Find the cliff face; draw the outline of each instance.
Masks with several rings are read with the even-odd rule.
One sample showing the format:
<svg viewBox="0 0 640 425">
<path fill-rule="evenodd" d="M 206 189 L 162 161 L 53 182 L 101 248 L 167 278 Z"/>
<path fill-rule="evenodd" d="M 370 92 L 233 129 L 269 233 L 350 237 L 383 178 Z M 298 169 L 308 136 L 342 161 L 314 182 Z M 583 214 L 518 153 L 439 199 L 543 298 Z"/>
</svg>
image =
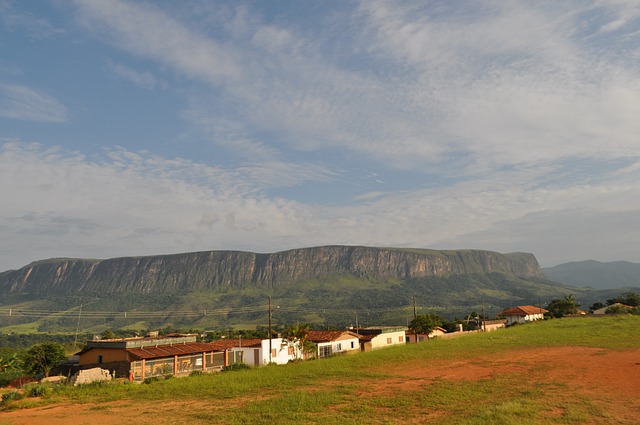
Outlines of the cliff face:
<svg viewBox="0 0 640 425">
<path fill-rule="evenodd" d="M 232 251 L 212 251 L 159 256 L 118 258 L 105 260 L 57 259 L 36 262 L 17 270 L 0 273 L 0 290 L 5 294 L 32 293 L 120 293 L 125 292 L 148 293 L 182 293 L 204 289 L 241 288 L 247 286 L 275 287 L 325 275 L 348 275 L 376 279 L 392 278 L 400 280 L 415 277 L 497 272 L 522 277 L 544 277 L 534 255 L 525 253 L 503 254 L 487 251 L 447 251 L 341 246 L 328 246 L 292 250 L 269 254 Z"/>
</svg>

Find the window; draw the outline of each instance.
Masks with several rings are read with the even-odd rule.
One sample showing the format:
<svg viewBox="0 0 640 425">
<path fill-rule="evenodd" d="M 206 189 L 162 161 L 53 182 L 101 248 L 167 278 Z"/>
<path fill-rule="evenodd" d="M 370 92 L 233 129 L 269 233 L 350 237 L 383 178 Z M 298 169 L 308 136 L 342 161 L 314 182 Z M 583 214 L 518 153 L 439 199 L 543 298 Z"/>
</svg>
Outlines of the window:
<svg viewBox="0 0 640 425">
<path fill-rule="evenodd" d="M 244 363 L 243 352 L 241 351 L 234 351 L 229 354 L 229 362 L 230 364 L 239 363 Z"/>
<path fill-rule="evenodd" d="M 328 357 L 332 355 L 332 347 L 329 345 L 325 346 L 323 346 L 319 347 L 319 356 L 322 357 Z"/>
<path fill-rule="evenodd" d="M 351 347 L 352 349 L 355 348 L 354 343 L 355 345 L 354 341 L 351 341 Z"/>
<path fill-rule="evenodd" d="M 272 349 L 271 352 L 271 357 L 273 358 L 277 356 L 277 352 L 276 349 Z"/>
<path fill-rule="evenodd" d="M 398 337 L 398 342 L 401 343 L 403 342 L 403 337 L 401 336 Z"/>
<path fill-rule="evenodd" d="M 392 344 L 392 338 L 390 337 L 388 338 L 387 339 L 387 344 Z"/>
<path fill-rule="evenodd" d="M 342 344 L 340 343 L 338 343 L 336 347 L 336 351 L 342 351 Z"/>
<path fill-rule="evenodd" d="M 98 364 L 102 364 L 103 362 L 103 355 L 98 355 L 98 359 L 97 362 Z"/>
</svg>

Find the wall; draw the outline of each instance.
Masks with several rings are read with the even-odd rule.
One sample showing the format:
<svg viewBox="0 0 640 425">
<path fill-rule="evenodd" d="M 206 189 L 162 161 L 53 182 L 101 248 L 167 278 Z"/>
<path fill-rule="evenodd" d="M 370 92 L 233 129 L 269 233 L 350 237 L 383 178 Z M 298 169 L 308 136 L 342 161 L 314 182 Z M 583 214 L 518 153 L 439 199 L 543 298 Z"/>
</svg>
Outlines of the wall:
<svg viewBox="0 0 640 425">
<path fill-rule="evenodd" d="M 79 364 L 83 365 L 90 364 L 99 364 L 98 358 L 99 354 L 103 356 L 102 362 L 106 363 L 122 361 L 127 361 L 128 357 L 127 353 L 125 349 L 99 348 L 90 348 L 89 350 L 79 355 Z"/>
<path fill-rule="evenodd" d="M 371 349 L 374 350 L 387 347 L 394 345 L 401 344 L 405 344 L 405 331 L 398 331 L 392 332 L 382 333 L 378 335 L 371 340 Z M 388 340 L 390 337 L 390 343 Z"/>
</svg>

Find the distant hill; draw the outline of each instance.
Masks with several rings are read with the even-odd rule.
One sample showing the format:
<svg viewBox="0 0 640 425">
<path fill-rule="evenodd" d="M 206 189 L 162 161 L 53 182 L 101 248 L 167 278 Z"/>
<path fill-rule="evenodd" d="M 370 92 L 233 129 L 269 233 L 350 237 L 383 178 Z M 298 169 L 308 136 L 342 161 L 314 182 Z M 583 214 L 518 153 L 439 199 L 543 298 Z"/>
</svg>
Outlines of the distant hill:
<svg viewBox="0 0 640 425">
<path fill-rule="evenodd" d="M 534 255 L 526 253 L 505 254 L 479 250 L 440 251 L 421 249 L 366 247 L 358 246 L 324 246 L 264 254 L 236 251 L 213 251 L 142 257 L 127 257 L 102 260 L 61 258 L 37 261 L 20 269 L 0 273 L 0 330 L 16 332 L 73 330 L 96 331 L 107 328 L 145 329 L 170 326 L 182 328 L 203 329 L 264 326 L 268 322 L 267 301 L 271 296 L 274 323 L 308 322 L 322 327 L 355 324 L 406 324 L 411 314 L 414 295 L 419 312 L 431 312 L 448 318 L 463 317 L 472 311 L 480 312 L 484 303 L 488 315 L 496 315 L 502 308 L 520 304 L 548 303 L 552 299 L 572 294 L 585 304 L 602 298 L 587 291 L 546 280 Z"/>
<path fill-rule="evenodd" d="M 625 288 L 631 287 L 640 288 L 640 264 L 623 261 L 611 262 L 602 262 L 591 260 L 586 261 L 572 262 L 563 264 L 552 267 L 542 269 L 543 273 L 548 279 L 570 285 L 582 287 L 589 287 L 597 289 L 602 289 Z"/>
</svg>

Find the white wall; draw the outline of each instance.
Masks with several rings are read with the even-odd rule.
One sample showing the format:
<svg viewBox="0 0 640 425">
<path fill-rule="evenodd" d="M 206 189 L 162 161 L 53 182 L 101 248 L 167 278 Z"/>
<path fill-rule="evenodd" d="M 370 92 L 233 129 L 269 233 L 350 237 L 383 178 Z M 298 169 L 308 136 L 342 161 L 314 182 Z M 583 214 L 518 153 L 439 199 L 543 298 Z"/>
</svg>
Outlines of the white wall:
<svg viewBox="0 0 640 425">
<path fill-rule="evenodd" d="M 371 346 L 373 350 L 399 344 L 405 344 L 405 331 L 397 331 L 395 332 L 381 333 L 372 339 L 372 344 Z M 390 337 L 390 342 L 388 341 Z"/>
<path fill-rule="evenodd" d="M 334 341 L 319 343 L 317 345 L 317 355 L 320 356 L 321 349 L 319 348 L 324 347 L 331 346 L 332 354 L 344 353 L 349 351 L 360 350 L 360 345 L 358 337 L 351 338 L 342 340 Z"/>
</svg>

